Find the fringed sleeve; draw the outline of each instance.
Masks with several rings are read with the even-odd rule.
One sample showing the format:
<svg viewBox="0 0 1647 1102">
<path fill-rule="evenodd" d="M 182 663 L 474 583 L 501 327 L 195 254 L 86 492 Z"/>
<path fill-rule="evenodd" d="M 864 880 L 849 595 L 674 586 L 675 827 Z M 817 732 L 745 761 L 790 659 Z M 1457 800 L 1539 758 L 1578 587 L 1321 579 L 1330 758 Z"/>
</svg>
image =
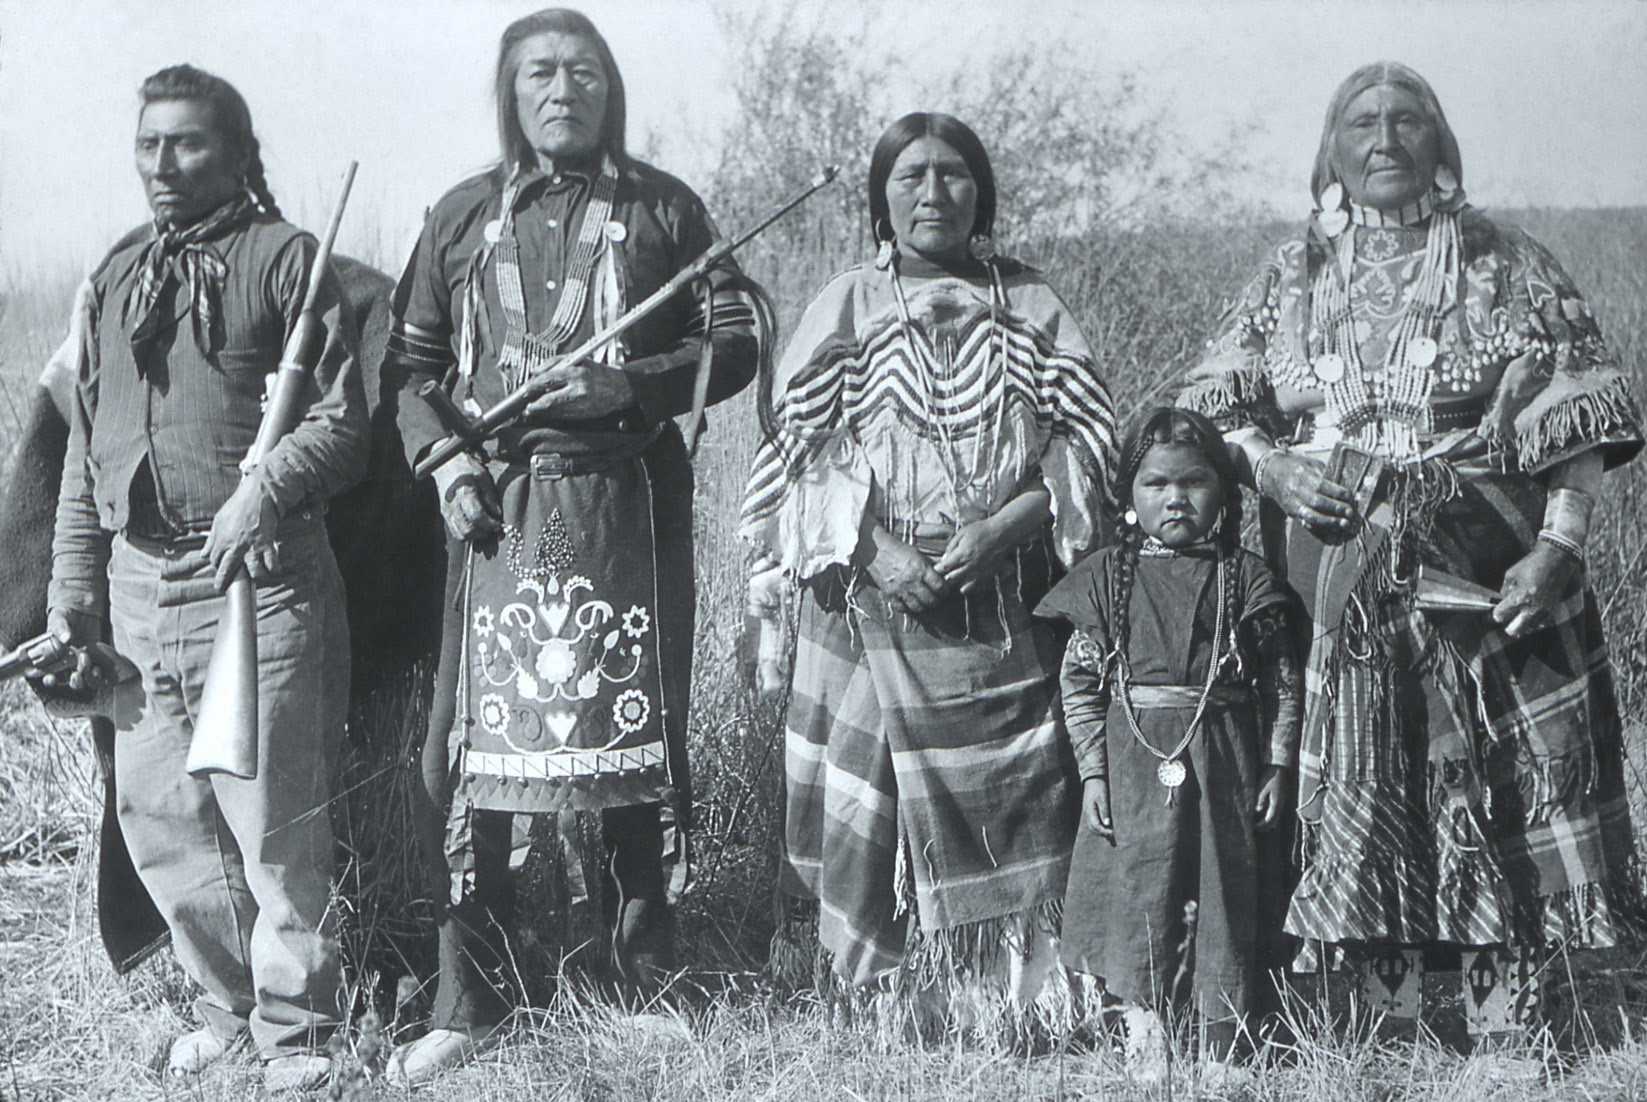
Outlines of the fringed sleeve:
<svg viewBox="0 0 1647 1102">
<path fill-rule="evenodd" d="M 1566 458 L 1593 448 L 1600 448 L 1608 469 L 1632 459 L 1642 446 L 1639 411 L 1621 365 L 1606 346 L 1591 309 L 1557 261 L 1543 246 L 1519 230 L 1499 229 L 1499 241 L 1509 258 L 1503 319 L 1528 350 L 1506 367 L 1483 420 L 1484 435 L 1500 444 L 1512 444 L 1519 468 L 1530 473 L 1542 471 Z"/>
<path fill-rule="evenodd" d="M 1281 246 L 1247 283 L 1234 304 L 1225 312 L 1201 362 L 1190 370 L 1178 395 L 1178 407 L 1206 415 L 1225 432 L 1256 424 L 1275 438 L 1286 432 L 1286 419 L 1276 406 L 1275 391 L 1270 378 L 1270 364 L 1299 355 L 1289 335 L 1298 333 L 1298 314 L 1304 299 L 1297 293 L 1304 267 L 1304 243 L 1297 240 Z"/>
<path fill-rule="evenodd" d="M 1050 288 L 1042 285 L 1050 305 L 1047 316 L 1035 324 L 1042 346 L 1036 350 L 1040 379 L 1041 402 L 1051 416 L 1051 434 L 1040 461 L 1042 478 L 1050 493 L 1055 551 L 1066 567 L 1078 563 L 1099 544 L 1110 476 L 1116 465 L 1116 425 L 1113 401 L 1088 344 L 1068 306 Z"/>
<path fill-rule="evenodd" d="M 854 328 L 857 270 L 835 278 L 806 311 L 775 373 L 771 397 L 774 433 L 759 448 L 747 488 L 739 533 L 796 579 L 810 578 L 833 564 L 848 565 L 854 552 L 873 485 L 873 471 L 849 428 L 843 403 L 847 366 L 862 354 Z"/>
</svg>

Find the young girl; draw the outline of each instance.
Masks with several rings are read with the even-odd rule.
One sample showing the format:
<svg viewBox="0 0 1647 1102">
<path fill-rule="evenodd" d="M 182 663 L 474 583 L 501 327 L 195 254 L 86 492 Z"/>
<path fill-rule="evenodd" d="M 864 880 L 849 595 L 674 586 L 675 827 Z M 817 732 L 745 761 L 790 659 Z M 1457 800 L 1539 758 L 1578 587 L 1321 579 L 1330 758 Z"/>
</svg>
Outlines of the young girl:
<svg viewBox="0 0 1647 1102">
<path fill-rule="evenodd" d="M 1066 728 L 1083 780 L 1083 805 L 1065 902 L 1061 955 L 1068 967 L 1101 978 L 1106 1004 L 1155 1009 L 1188 1003 L 1200 1015 L 1212 1059 L 1225 1059 L 1262 974 L 1260 951 L 1274 932 L 1260 930 L 1258 831 L 1270 829 L 1285 812 L 1299 728 L 1302 679 L 1293 641 L 1288 592 L 1259 558 L 1238 548 L 1240 493 L 1232 461 L 1218 430 L 1204 416 L 1180 409 L 1158 408 L 1143 413 L 1122 450 L 1115 495 L 1125 510 L 1123 540 L 1090 556 L 1047 595 L 1036 615 L 1067 620 L 1074 628 L 1061 669 Z"/>
</svg>

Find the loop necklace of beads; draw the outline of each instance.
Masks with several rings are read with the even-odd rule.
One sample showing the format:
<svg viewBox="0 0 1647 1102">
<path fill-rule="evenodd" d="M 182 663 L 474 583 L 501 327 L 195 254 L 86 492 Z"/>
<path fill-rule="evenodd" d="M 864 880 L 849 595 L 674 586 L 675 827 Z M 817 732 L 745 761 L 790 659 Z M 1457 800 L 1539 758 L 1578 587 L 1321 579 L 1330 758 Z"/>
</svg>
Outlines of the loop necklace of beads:
<svg viewBox="0 0 1647 1102">
<path fill-rule="evenodd" d="M 1118 663 L 1117 688 L 1123 714 L 1134 738 L 1158 760 L 1157 779 L 1167 791 L 1167 807 L 1175 804 L 1177 791 L 1187 778 L 1187 770 L 1181 758 L 1191 743 L 1205 715 L 1223 659 L 1224 632 L 1228 589 L 1228 561 L 1220 547 L 1214 564 L 1217 584 L 1212 654 L 1209 658 L 1207 672 L 1194 713 L 1181 738 L 1171 751 L 1162 751 L 1152 744 L 1141 730 L 1130 695 L 1132 672 L 1127 650 L 1131 593 L 1136 579 L 1127 582 L 1122 606 L 1122 629 L 1115 644 L 1115 653 Z"/>
</svg>

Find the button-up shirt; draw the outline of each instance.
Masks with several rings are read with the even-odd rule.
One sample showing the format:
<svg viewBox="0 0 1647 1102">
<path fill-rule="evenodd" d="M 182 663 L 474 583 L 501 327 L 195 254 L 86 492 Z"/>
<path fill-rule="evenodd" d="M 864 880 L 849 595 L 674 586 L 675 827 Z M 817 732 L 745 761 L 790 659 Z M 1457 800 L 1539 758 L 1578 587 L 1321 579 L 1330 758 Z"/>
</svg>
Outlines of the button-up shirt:
<svg viewBox="0 0 1647 1102">
<path fill-rule="evenodd" d="M 410 461 L 447 433 L 415 391 L 427 379 L 438 379 L 455 391 L 465 287 L 473 258 L 497 231 L 505 183 L 502 170 L 493 170 L 457 185 L 434 206 L 394 295 L 395 322 L 384 370 L 385 386 L 400 390 L 399 424 Z M 587 421 L 534 417 L 499 432 L 499 448 L 507 455 L 549 450 L 581 451 L 614 445 L 690 408 L 702 337 L 701 300 L 683 291 L 620 337 L 621 359 L 636 398 L 633 409 Z M 618 250 L 616 270 L 624 308 L 639 302 L 710 248 L 717 234 L 701 200 L 679 180 L 644 163 L 629 161 L 619 175 L 604 247 Z M 539 333 L 549 327 L 568 279 L 567 264 L 587 212 L 598 161 L 584 169 L 529 173 L 517 191 L 515 224 L 528 329 Z M 708 400 L 717 402 L 744 387 L 755 374 L 757 347 L 748 304 L 718 301 L 712 338 L 714 355 Z M 477 329 L 477 370 L 460 394 L 486 409 L 507 395 L 508 388 L 496 361 L 506 333 L 494 253 L 480 274 L 484 319 Z M 597 322 L 591 296 L 567 348 L 593 334 Z M 726 276 L 716 281 L 718 300 L 741 298 L 721 292 Z"/>
</svg>

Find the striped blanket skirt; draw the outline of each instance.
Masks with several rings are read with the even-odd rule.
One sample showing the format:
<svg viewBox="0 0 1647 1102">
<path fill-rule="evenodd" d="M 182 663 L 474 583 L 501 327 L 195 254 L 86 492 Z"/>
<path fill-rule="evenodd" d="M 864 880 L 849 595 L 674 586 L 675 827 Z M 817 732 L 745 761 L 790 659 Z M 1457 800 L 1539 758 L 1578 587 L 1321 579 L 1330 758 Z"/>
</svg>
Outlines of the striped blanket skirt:
<svg viewBox="0 0 1647 1102">
<path fill-rule="evenodd" d="M 839 980 L 852 987 L 913 979 L 917 987 L 958 974 L 990 971 L 1011 955 L 1020 997 L 1031 998 L 1056 957 L 1056 932 L 1078 812 L 1074 768 L 1061 735 L 1055 702 L 1058 642 L 1048 624 L 1031 620 L 1014 565 L 969 595 L 955 595 L 917 617 L 894 613 L 867 580 L 850 587 L 842 570 L 822 575 L 803 590 L 793 688 L 786 732 L 786 858 L 781 887 L 790 895 L 819 901 L 819 941 Z"/>
<path fill-rule="evenodd" d="M 1542 517 L 1544 489 L 1529 476 L 1433 461 L 1397 477 L 1390 507 L 1349 544 L 1325 546 L 1296 525 L 1289 529 L 1287 573 L 1313 616 L 1299 781 L 1302 871 L 1286 927 L 1307 942 L 1297 966 L 1314 968 L 1322 943 L 1612 946 L 1639 929 L 1642 901 L 1624 783 L 1622 729 L 1598 611 L 1581 575 L 1574 578 L 1554 613 L 1554 624 L 1515 641 L 1484 612 L 1426 612 L 1415 607 L 1411 579 L 1420 563 L 1497 590 L 1506 571 L 1533 546 Z"/>
</svg>

